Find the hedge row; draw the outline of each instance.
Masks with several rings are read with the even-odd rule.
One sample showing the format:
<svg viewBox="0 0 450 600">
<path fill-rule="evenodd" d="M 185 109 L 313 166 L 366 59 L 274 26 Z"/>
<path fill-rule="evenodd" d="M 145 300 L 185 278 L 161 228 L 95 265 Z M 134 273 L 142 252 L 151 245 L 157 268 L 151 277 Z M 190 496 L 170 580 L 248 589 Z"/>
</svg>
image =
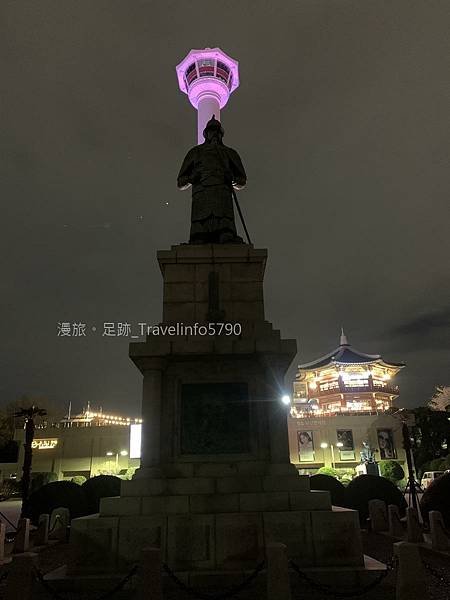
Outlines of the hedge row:
<svg viewBox="0 0 450 600">
<path fill-rule="evenodd" d="M 31 520 L 33 524 L 37 524 L 38 520 L 40 514 L 51 514 L 52 510 L 59 507 L 65 507 L 69 509 L 71 519 L 99 512 L 100 498 L 120 495 L 120 489 L 121 479 L 111 475 L 100 475 L 87 480 L 82 485 L 69 481 L 58 481 L 50 483 L 41 487 L 30 495 L 28 507 L 28 516 Z"/>
<path fill-rule="evenodd" d="M 346 487 L 333 477 L 325 474 L 311 475 L 310 482 L 310 488 L 316 490 L 325 490 L 330 492 L 332 504 L 338 506 L 358 510 L 361 524 L 364 525 L 368 515 L 368 504 L 370 499 L 378 499 L 383 500 L 388 504 L 394 504 L 398 506 L 401 515 L 404 514 L 407 505 L 402 493 L 393 483 L 386 478 L 372 475 L 361 475 L 355 478 Z"/>
</svg>

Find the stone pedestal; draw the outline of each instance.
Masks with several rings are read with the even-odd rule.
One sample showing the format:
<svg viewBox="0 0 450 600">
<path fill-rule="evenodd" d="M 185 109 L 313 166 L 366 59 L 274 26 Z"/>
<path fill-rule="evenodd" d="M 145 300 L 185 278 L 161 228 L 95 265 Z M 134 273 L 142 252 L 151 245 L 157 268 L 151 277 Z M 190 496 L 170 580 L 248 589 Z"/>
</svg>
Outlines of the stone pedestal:
<svg viewBox="0 0 450 600">
<path fill-rule="evenodd" d="M 245 244 L 232 245 L 177 246 L 157 254 L 164 281 L 163 322 L 158 335 L 148 334 L 146 342 L 130 344 L 130 357 L 143 375 L 143 434 L 141 466 L 132 480 L 122 482 L 121 497 L 102 499 L 99 519 L 76 519 L 72 521 L 72 537 L 82 545 L 85 561 L 92 564 L 96 560 L 86 554 L 86 548 L 101 549 L 107 540 L 115 560 L 136 561 L 145 546 L 160 546 L 162 559 L 177 571 L 207 569 L 216 570 L 253 568 L 262 557 L 267 543 L 286 544 L 288 556 L 305 566 L 360 566 L 364 564 L 356 511 L 332 508 L 328 492 L 310 492 L 308 477 L 300 476 L 289 460 L 287 410 L 280 400 L 284 392 L 284 375 L 296 353 L 296 341 L 282 339 L 278 331 L 264 318 L 263 281 L 267 252 Z"/>
</svg>

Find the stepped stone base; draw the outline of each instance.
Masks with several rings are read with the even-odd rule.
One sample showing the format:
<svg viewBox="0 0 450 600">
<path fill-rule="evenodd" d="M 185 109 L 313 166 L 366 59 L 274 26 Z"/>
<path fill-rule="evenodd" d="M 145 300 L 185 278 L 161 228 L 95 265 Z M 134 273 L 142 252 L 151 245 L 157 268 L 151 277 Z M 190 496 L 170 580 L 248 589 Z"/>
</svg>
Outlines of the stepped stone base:
<svg viewBox="0 0 450 600">
<path fill-rule="evenodd" d="M 144 546 L 155 545 L 161 548 L 163 560 L 175 571 L 204 570 L 252 569 L 263 557 L 265 545 L 272 542 L 282 542 L 287 545 L 289 557 L 302 566 L 362 567 L 364 563 L 357 512 L 350 510 L 332 507 L 329 492 L 309 490 L 309 477 L 292 474 L 291 465 L 259 465 L 259 475 L 244 476 L 234 464 L 183 464 L 185 474 L 199 476 L 177 477 L 145 477 L 122 482 L 121 497 L 101 499 L 100 514 L 72 520 L 71 541 L 77 557 L 71 570 L 113 570 L 125 564 L 137 561 Z M 170 472 L 180 476 L 180 467 L 160 467 L 158 474 Z M 217 477 L 219 472 L 227 469 L 228 476 Z M 278 471 L 280 476 L 267 474 Z"/>
</svg>

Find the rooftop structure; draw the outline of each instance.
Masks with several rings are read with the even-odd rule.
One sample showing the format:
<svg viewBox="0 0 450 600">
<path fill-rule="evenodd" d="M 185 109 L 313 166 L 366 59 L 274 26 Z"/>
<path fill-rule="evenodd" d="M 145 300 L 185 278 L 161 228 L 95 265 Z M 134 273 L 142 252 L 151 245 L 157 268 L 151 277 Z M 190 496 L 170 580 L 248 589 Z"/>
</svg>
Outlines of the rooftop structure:
<svg viewBox="0 0 450 600">
<path fill-rule="evenodd" d="M 391 408 L 393 402 L 399 394 L 399 389 L 391 380 L 405 365 L 401 363 L 387 361 L 378 354 L 367 354 L 353 348 L 342 330 L 338 347 L 327 354 L 313 361 L 299 365 L 294 387 L 294 395 L 291 416 L 320 415 L 346 413 L 375 412 L 383 412 Z"/>
<path fill-rule="evenodd" d="M 87 407 L 83 408 L 82 412 L 73 416 L 70 413 L 60 421 L 60 425 L 64 427 L 79 427 L 102 426 L 109 426 L 113 425 L 122 426 L 129 426 L 132 424 L 138 424 L 142 423 L 142 419 L 120 416 L 121 415 L 108 414 L 104 413 L 101 408 L 96 411 L 91 410 L 88 403 Z"/>
</svg>

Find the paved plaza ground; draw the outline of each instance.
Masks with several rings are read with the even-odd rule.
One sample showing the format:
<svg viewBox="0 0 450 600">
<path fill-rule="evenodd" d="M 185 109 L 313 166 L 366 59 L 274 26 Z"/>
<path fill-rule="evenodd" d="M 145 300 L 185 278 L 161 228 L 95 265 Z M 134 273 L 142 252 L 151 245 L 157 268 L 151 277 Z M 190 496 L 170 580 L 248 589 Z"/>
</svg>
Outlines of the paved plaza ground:
<svg viewBox="0 0 450 600">
<path fill-rule="evenodd" d="M 444 581 L 438 579 L 428 570 L 431 600 L 447 600 L 450 596 L 450 556 L 445 556 L 423 550 L 423 561 L 436 572 L 444 577 Z M 378 534 L 363 532 L 364 549 L 365 553 L 383 562 L 387 562 L 392 558 L 393 552 L 392 540 L 386 536 Z M 50 547 L 39 554 L 39 563 L 41 571 L 45 573 L 63 565 L 67 560 L 69 553 L 69 545 L 61 543 Z M 293 572 L 291 578 L 292 600 L 322 600 L 335 597 L 318 589 L 302 580 Z M 357 597 L 367 600 L 395 600 L 395 591 L 396 571 L 394 568 L 377 587 L 366 593 Z M 235 596 L 243 600 L 265 600 L 265 579 L 263 575 L 251 583 L 249 587 Z M 59 598 L 70 600 L 93 600 L 101 597 L 106 591 L 95 590 L 89 593 L 61 592 Z M 179 590 L 172 582 L 165 582 L 165 600 L 184 600 L 192 597 L 187 592 Z M 112 599 L 133 598 L 134 594 L 126 589 L 111 596 Z M 35 599 L 43 599 L 52 597 L 48 592 L 41 589 Z M 4 598 L 4 585 L 0 584 L 0 600 Z M 377 575 L 367 574 L 367 583 Z M 335 588 L 336 592 L 346 592 L 347 588 Z M 224 590 L 210 590 L 208 592 L 214 595 Z M 115 585 L 108 582 L 107 589 L 112 589 Z"/>
</svg>

